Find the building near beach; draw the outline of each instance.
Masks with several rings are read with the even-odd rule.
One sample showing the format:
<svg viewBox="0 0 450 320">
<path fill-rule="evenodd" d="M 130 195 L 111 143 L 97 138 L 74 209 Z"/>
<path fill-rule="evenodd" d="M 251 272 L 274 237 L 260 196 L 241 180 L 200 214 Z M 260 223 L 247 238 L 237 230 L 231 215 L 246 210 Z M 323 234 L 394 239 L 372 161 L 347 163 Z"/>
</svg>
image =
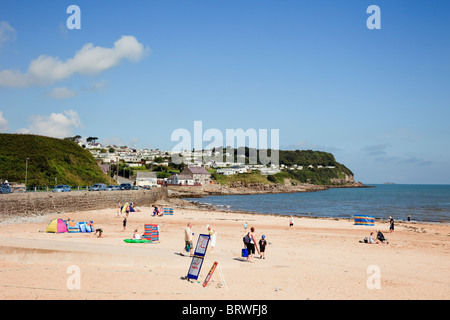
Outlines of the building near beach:
<svg viewBox="0 0 450 320">
<path fill-rule="evenodd" d="M 203 167 L 185 167 L 181 173 L 179 174 L 184 175 L 186 175 L 191 176 L 195 184 L 207 185 L 211 183 L 211 176 L 209 172 Z"/>
</svg>

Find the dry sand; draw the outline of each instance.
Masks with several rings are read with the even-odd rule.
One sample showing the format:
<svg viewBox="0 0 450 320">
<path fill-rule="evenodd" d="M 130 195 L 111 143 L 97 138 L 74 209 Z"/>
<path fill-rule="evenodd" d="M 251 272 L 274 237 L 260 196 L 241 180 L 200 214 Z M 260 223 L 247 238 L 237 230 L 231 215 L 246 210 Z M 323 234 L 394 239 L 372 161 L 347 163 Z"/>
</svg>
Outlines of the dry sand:
<svg viewBox="0 0 450 320">
<path fill-rule="evenodd" d="M 342 219 L 295 218 L 294 227 L 289 227 L 288 217 L 240 213 L 229 213 L 188 207 L 180 200 L 171 199 L 159 202 L 175 207 L 174 216 L 152 217 L 152 208 L 141 208 L 141 212 L 130 213 L 126 231 L 122 231 L 122 218 L 117 217 L 115 209 L 47 215 L 0 224 L 0 299 L 91 299 L 206 300 L 256 300 L 389 299 L 448 299 L 450 295 L 450 225 L 397 222 L 395 232 L 389 234 L 387 222 L 377 221 L 375 227 L 355 226 L 351 220 Z M 184 245 L 184 229 L 187 222 L 192 222 L 196 240 L 200 233 L 206 233 L 206 224 L 214 226 L 217 232 L 217 241 L 214 253 L 207 255 L 198 280 L 202 283 L 214 261 L 218 261 L 223 275 L 223 279 L 215 272 L 210 283 L 205 288 L 198 281 L 190 282 L 185 279 L 192 258 L 179 255 Z M 104 228 L 103 238 L 98 238 L 92 234 L 53 234 L 44 232 L 49 221 L 55 217 L 80 221 L 94 220 L 95 226 Z M 252 264 L 240 255 L 243 246 L 244 222 L 256 228 L 258 240 L 263 233 L 269 243 L 266 250 L 266 259 L 256 258 Z M 130 244 L 123 242 L 137 228 L 142 234 L 144 223 L 158 223 L 161 230 L 159 243 L 145 244 Z M 390 243 L 371 245 L 358 242 L 372 231 L 381 229 Z M 74 278 L 73 265 L 80 271 L 80 288 L 70 288 L 70 279 Z"/>
</svg>

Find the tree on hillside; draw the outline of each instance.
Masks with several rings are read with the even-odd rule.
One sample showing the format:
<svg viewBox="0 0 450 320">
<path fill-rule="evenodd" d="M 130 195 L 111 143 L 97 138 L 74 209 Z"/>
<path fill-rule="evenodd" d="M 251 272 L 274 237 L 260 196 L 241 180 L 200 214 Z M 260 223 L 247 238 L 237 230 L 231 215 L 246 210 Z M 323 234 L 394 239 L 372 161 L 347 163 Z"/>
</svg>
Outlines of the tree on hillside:
<svg viewBox="0 0 450 320">
<path fill-rule="evenodd" d="M 68 137 L 64 138 L 64 140 L 73 141 L 71 142 L 79 143 L 81 138 L 81 136 L 79 135 L 77 135 L 73 137 Z"/>
</svg>

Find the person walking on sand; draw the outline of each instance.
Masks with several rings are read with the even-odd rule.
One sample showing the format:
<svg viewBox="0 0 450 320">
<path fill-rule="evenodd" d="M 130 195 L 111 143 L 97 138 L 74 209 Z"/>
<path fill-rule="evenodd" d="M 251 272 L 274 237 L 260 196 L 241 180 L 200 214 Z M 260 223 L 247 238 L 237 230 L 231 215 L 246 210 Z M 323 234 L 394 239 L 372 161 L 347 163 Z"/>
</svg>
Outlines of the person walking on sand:
<svg viewBox="0 0 450 320">
<path fill-rule="evenodd" d="M 289 221 L 289 226 L 292 227 L 294 226 L 294 219 L 292 215 L 291 214 Z"/>
<path fill-rule="evenodd" d="M 118 202 L 117 211 L 117 217 L 120 217 L 121 211 L 121 204 L 122 203 Z"/>
<path fill-rule="evenodd" d="M 184 233 L 185 231 L 185 251 L 190 253 L 190 256 L 193 256 L 193 236 L 194 234 L 192 232 L 192 224 L 193 223 L 189 222 L 186 227 Z M 181 255 L 184 255 L 182 252 Z"/>
<path fill-rule="evenodd" d="M 259 241 L 259 247 L 261 255 L 260 254 L 260 259 L 265 259 L 265 248 L 267 244 L 267 242 L 265 238 L 265 235 L 262 235 L 260 240 Z"/>
<path fill-rule="evenodd" d="M 256 245 L 254 241 L 256 235 L 255 232 L 255 228 L 251 226 L 250 230 L 249 234 L 248 232 L 249 242 L 245 245 L 247 246 L 248 254 L 247 261 L 249 262 L 253 262 L 253 256 L 255 253 L 255 245 Z"/>
<path fill-rule="evenodd" d="M 125 231 L 126 230 L 127 218 L 126 216 L 123 221 L 123 231 Z"/>
<path fill-rule="evenodd" d="M 208 225 L 207 226 L 208 233 L 210 236 L 210 252 L 213 252 L 215 247 L 216 239 L 216 232 L 214 228 L 212 226 Z"/>
<path fill-rule="evenodd" d="M 390 215 L 389 219 L 390 223 L 389 232 L 391 232 L 389 233 L 394 232 L 394 220 Z"/>
</svg>

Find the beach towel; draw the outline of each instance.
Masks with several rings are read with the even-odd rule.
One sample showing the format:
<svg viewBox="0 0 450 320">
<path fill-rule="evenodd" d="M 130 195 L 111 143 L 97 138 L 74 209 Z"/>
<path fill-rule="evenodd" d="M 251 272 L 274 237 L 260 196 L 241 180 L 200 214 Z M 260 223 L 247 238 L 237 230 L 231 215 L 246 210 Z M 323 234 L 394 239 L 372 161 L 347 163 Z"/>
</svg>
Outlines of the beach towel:
<svg viewBox="0 0 450 320">
<path fill-rule="evenodd" d="M 86 227 L 86 223 L 84 222 L 79 222 L 79 228 L 81 233 L 85 233 L 87 232 Z"/>
</svg>

